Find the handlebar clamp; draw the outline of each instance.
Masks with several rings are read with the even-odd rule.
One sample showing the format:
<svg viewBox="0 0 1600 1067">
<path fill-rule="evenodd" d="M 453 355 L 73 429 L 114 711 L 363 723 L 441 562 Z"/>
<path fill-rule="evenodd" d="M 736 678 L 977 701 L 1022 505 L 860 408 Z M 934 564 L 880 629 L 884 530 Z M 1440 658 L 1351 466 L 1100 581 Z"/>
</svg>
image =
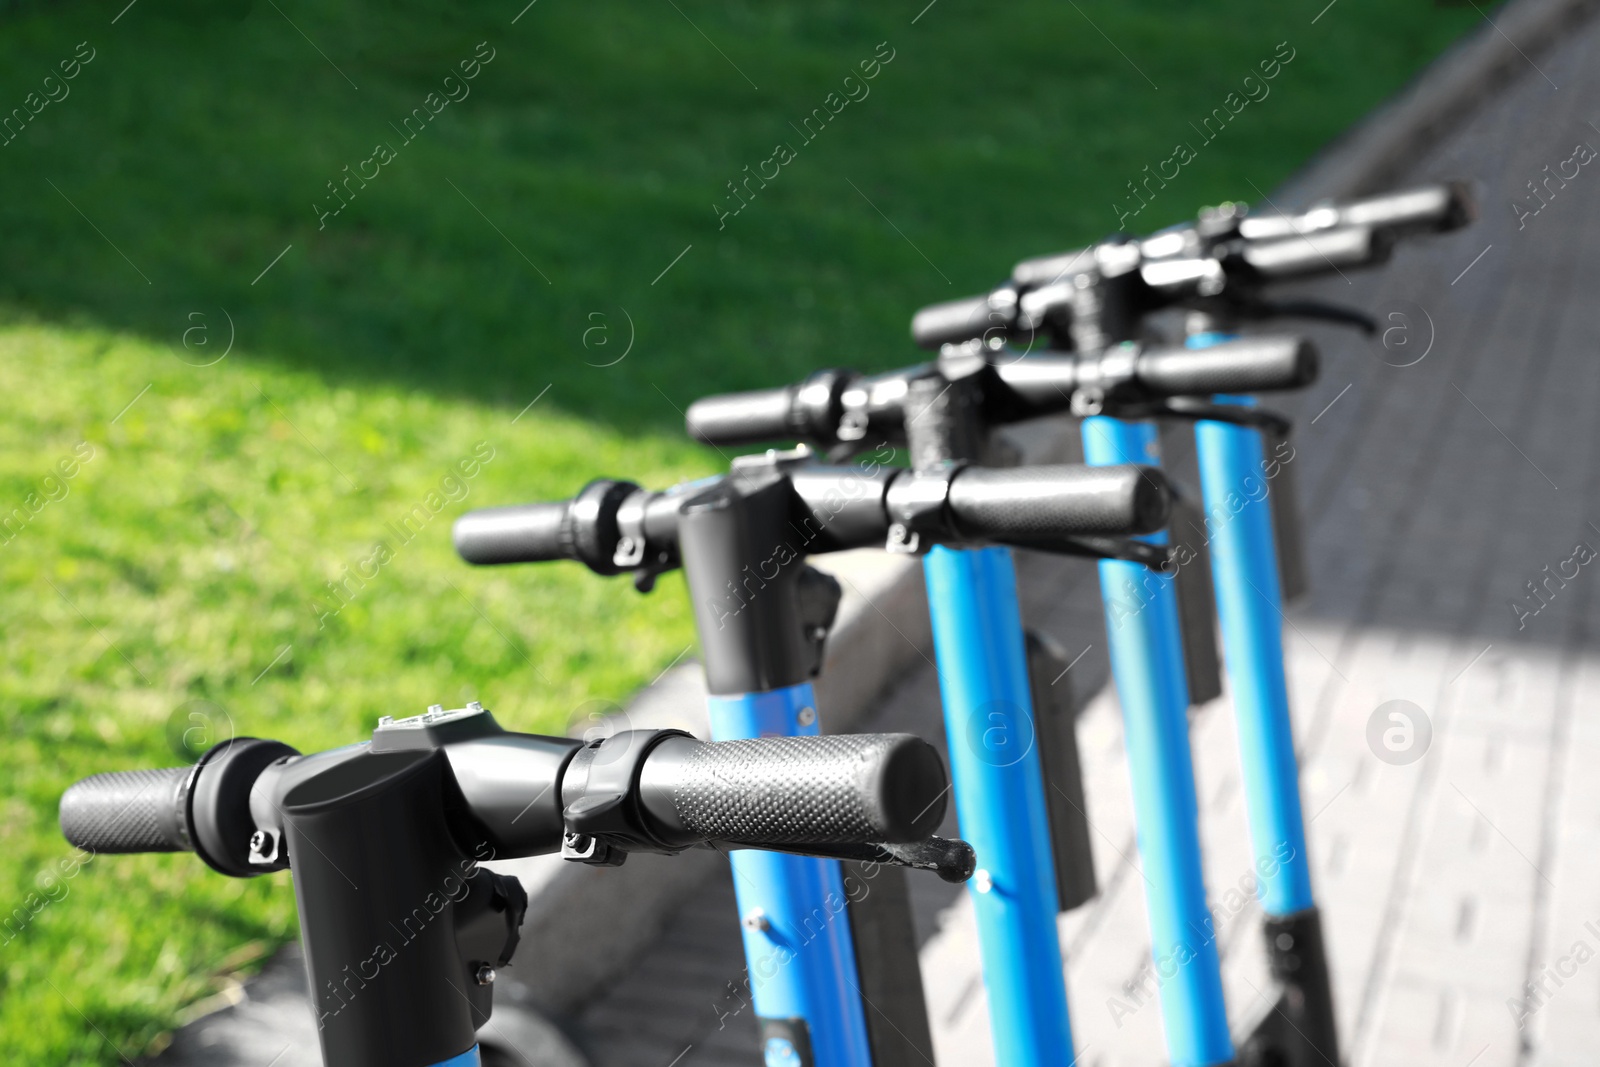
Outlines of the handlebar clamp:
<svg viewBox="0 0 1600 1067">
<path fill-rule="evenodd" d="M 952 523 L 948 508 L 951 482 L 966 464 L 952 463 L 928 470 L 913 470 L 901 475 L 890 484 L 885 495 L 885 507 L 890 520 L 885 548 L 892 554 L 924 554 L 936 544 L 949 544 L 960 540 L 960 535 Z"/>
</svg>

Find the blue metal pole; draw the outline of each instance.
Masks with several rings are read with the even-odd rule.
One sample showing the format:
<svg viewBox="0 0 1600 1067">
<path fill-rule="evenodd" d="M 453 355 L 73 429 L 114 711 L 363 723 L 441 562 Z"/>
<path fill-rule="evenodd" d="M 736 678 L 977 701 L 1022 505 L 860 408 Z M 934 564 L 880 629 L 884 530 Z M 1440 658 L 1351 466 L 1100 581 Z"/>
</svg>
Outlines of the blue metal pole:
<svg viewBox="0 0 1600 1067">
<path fill-rule="evenodd" d="M 730 853 L 737 901 L 743 924 L 743 940 L 754 1009 L 760 1018 L 788 1021 L 802 1020 L 808 1033 L 812 1060 L 802 1060 L 789 1038 L 766 1037 L 763 1049 L 764 1062 L 775 1067 L 813 1063 L 818 1067 L 872 1067 L 866 1021 L 856 978 L 857 968 L 839 862 L 758 850 L 737 850 Z M 717 741 L 769 736 L 815 736 L 820 730 L 812 685 L 803 683 L 767 691 L 709 698 L 711 737 Z"/>
<path fill-rule="evenodd" d="M 1014 569 L 1010 552 L 1004 548 L 958 549 L 934 547 L 925 558 L 924 565 L 949 746 L 952 782 L 962 836 L 975 847 L 980 868 L 969 886 L 976 916 L 996 1062 L 1011 1067 L 1069 1064 L 1075 1060 L 1066 1000 L 1065 976 L 1057 928 L 1058 901 Z"/>
<path fill-rule="evenodd" d="M 478 1046 L 474 1044 L 473 1048 L 462 1054 L 437 1064 L 433 1067 L 481 1067 L 481 1060 Z"/>
<path fill-rule="evenodd" d="M 1188 696 L 1184 672 L 1179 616 L 1172 579 L 1130 561 L 1103 561 L 1099 564 L 1112 669 L 1122 707 L 1156 973 L 1172 1067 L 1204 1067 L 1231 1062 L 1235 1053 L 1228 1028 L 1212 919 L 1206 902 L 1198 828 L 1198 813 L 1187 718 Z M 1082 432 L 1086 462 L 1092 465 L 1159 462 L 1156 426 L 1101 417 L 1084 419 Z"/>
<path fill-rule="evenodd" d="M 1313 907 L 1313 899 L 1284 666 L 1280 585 L 1271 512 L 1269 466 L 1259 431 L 1223 422 L 1201 421 L 1196 426 L 1197 451 L 1226 671 L 1237 718 L 1243 780 L 1262 908 L 1271 917 L 1286 917 Z M 1229 338 L 1223 334 L 1196 334 L 1189 339 L 1189 347 L 1205 347 Z M 1253 404 L 1249 397 L 1218 397 L 1219 403 Z"/>
</svg>

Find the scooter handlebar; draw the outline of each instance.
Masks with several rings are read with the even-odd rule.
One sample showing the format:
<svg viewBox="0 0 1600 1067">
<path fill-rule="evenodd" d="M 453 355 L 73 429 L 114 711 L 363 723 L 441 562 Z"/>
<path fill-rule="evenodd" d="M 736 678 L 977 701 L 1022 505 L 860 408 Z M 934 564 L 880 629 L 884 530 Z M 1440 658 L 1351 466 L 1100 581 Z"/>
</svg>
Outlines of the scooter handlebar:
<svg viewBox="0 0 1600 1067">
<path fill-rule="evenodd" d="M 1477 205 L 1469 186 L 1463 182 L 1447 182 L 1345 202 L 1320 205 L 1298 215 L 1248 216 L 1240 222 L 1240 235 L 1249 240 L 1265 240 L 1336 227 L 1368 227 L 1400 234 L 1448 232 L 1469 225 L 1477 216 Z"/>
<path fill-rule="evenodd" d="M 653 748 L 639 769 L 640 799 L 664 838 L 745 847 L 902 843 L 925 840 L 943 820 L 949 783 L 940 757 L 928 743 L 908 733 L 796 737 L 773 737 L 705 743 L 686 737 L 668 737 Z"/>
<path fill-rule="evenodd" d="M 63 834 L 70 844 L 93 854 L 113 854 L 191 851 L 185 802 L 186 784 L 194 769 L 189 767 L 103 772 L 81 780 L 68 788 L 60 801 L 59 822 Z"/>
</svg>

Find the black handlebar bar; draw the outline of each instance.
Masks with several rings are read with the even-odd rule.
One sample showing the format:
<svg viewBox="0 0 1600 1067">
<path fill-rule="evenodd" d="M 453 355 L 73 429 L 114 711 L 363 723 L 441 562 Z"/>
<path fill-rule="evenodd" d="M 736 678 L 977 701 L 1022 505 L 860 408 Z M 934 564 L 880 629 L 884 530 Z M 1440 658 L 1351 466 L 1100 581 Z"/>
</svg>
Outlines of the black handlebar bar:
<svg viewBox="0 0 1600 1067">
<path fill-rule="evenodd" d="M 982 359 L 983 416 L 991 426 L 1068 411 L 1081 390 L 1126 405 L 1146 404 L 1168 398 L 1226 393 L 1261 393 L 1300 389 L 1315 381 L 1319 365 L 1317 349 L 1307 340 L 1292 335 L 1256 335 L 1201 348 L 1119 345 L 1096 352 L 1021 356 L 977 342 L 952 355 L 952 360 Z M 940 363 L 928 363 L 883 375 L 865 376 L 842 370 L 824 371 L 795 386 L 717 396 L 694 402 L 687 411 L 688 433 L 697 440 L 714 445 L 739 445 L 758 441 L 795 440 L 826 450 L 869 436 L 898 441 L 903 435 L 907 383 L 916 377 L 939 372 Z"/>
<path fill-rule="evenodd" d="M 468 806 L 455 830 L 464 841 L 479 837 L 500 844 L 499 859 L 556 851 L 562 843 L 559 833 L 519 841 L 504 826 L 506 811 L 529 819 L 529 825 L 557 825 L 546 816 L 560 812 L 563 831 L 598 837 L 625 851 L 673 852 L 691 846 L 740 847 L 910 843 L 928 838 L 944 817 L 948 782 L 939 755 L 925 741 L 908 734 L 779 737 L 707 743 L 673 731 L 629 732 L 585 748 L 567 739 L 503 733 L 486 711 L 475 711 L 449 722 L 458 733 L 465 718 L 483 718 L 474 736 L 440 742 Z M 60 826 L 69 843 L 96 854 L 194 851 L 210 825 L 283 809 L 297 786 L 347 760 L 375 755 L 381 744 L 304 757 L 273 744 L 278 764 L 268 779 L 256 774 L 219 791 L 211 778 L 228 773 L 220 764 L 104 773 L 85 778 L 68 788 L 60 801 Z M 255 871 L 223 870 L 230 874 L 259 873 L 284 864 L 258 858 Z M 273 745 L 247 738 L 233 745 Z M 411 727 L 387 725 L 378 734 Z"/>
<path fill-rule="evenodd" d="M 495 969 L 509 964 L 517 947 L 528 899 L 518 879 L 481 869 L 478 861 L 555 853 L 590 864 L 615 865 L 632 852 L 674 853 L 689 847 L 770 848 L 803 854 L 860 858 L 937 871 L 945 880 L 964 880 L 976 866 L 971 846 L 931 836 L 946 811 L 948 780 L 938 755 L 923 741 L 904 734 L 769 738 L 704 744 L 678 731 L 624 731 L 595 742 L 505 732 L 481 706 L 381 722 L 369 742 L 304 757 L 277 742 L 238 738 L 211 749 L 195 767 L 96 774 L 69 787 L 60 801 L 60 825 L 69 842 L 95 853 L 193 850 L 222 874 L 248 876 L 291 867 L 323 1060 L 347 1067 L 419 1067 L 459 1056 L 490 1017 Z M 458 996 L 438 993 L 447 981 Z"/>
<path fill-rule="evenodd" d="M 1055 345 L 1068 348 L 1103 343 L 1100 339 L 1061 344 L 1072 337 L 1074 316 L 1100 314 L 1099 299 L 1090 292 L 1108 284 L 1117 290 L 1117 313 L 1138 315 L 1176 304 L 1226 312 L 1231 317 L 1263 317 L 1291 314 L 1353 322 L 1352 316 L 1309 303 L 1273 304 L 1254 297 L 1253 291 L 1264 283 L 1382 264 L 1398 238 L 1454 230 L 1474 221 L 1478 209 L 1467 185 L 1453 181 L 1341 203 L 1323 202 L 1300 214 L 1252 216 L 1245 205 L 1232 203 L 1202 212 L 1198 223 L 1170 228 L 1140 240 L 1114 239 L 1089 248 L 1027 259 L 1015 265 L 1010 280 L 989 293 L 928 306 L 913 316 L 912 339 L 928 349 L 977 338 L 1033 344 L 1035 330 L 1045 329 Z M 1086 323 L 1085 337 L 1101 336 Z M 1112 339 L 1131 335 L 1113 331 Z"/>
<path fill-rule="evenodd" d="M 791 491 L 791 524 L 803 555 L 885 544 L 915 525 L 927 544 L 990 543 L 1047 549 L 1053 538 L 1067 552 L 1072 538 L 1086 536 L 1114 537 L 1154 532 L 1166 522 L 1172 492 L 1159 470 L 1138 466 L 1087 467 L 1064 465 L 1000 470 L 957 465 L 929 477 L 898 468 L 830 465 L 799 460 L 781 465 Z M 657 492 L 625 482 L 597 480 L 569 501 L 477 510 L 456 521 L 453 541 L 462 559 L 478 565 L 572 559 L 603 575 L 629 571 L 653 575 L 679 565 L 678 527 L 680 503 L 721 480 L 708 478 Z M 768 470 L 763 460 L 723 476 L 732 479 L 748 476 L 749 469 Z"/>
<path fill-rule="evenodd" d="M 1339 203 L 1329 202 L 1319 204 L 1298 215 L 1245 216 L 1239 223 L 1239 235 L 1249 240 L 1268 239 L 1344 227 L 1368 227 L 1388 230 L 1396 234 L 1448 232 L 1469 225 L 1477 217 L 1477 205 L 1469 187 L 1463 181 L 1431 185 Z"/>
</svg>

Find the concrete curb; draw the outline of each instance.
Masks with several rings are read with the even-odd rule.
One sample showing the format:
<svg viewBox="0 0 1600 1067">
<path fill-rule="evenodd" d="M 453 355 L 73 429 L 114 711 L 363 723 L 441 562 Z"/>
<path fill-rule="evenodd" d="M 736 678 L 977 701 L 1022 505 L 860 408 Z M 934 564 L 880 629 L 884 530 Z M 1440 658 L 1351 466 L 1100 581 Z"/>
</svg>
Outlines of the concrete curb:
<svg viewBox="0 0 1600 1067">
<path fill-rule="evenodd" d="M 1405 164 L 1434 144 L 1484 99 L 1528 67 L 1531 59 L 1566 30 L 1593 15 L 1597 0 L 1512 0 L 1496 10 L 1479 30 L 1458 42 L 1416 75 L 1406 87 L 1326 146 L 1282 186 L 1273 199 L 1287 209 L 1323 197 L 1346 197 L 1373 193 L 1393 183 Z"/>
</svg>

